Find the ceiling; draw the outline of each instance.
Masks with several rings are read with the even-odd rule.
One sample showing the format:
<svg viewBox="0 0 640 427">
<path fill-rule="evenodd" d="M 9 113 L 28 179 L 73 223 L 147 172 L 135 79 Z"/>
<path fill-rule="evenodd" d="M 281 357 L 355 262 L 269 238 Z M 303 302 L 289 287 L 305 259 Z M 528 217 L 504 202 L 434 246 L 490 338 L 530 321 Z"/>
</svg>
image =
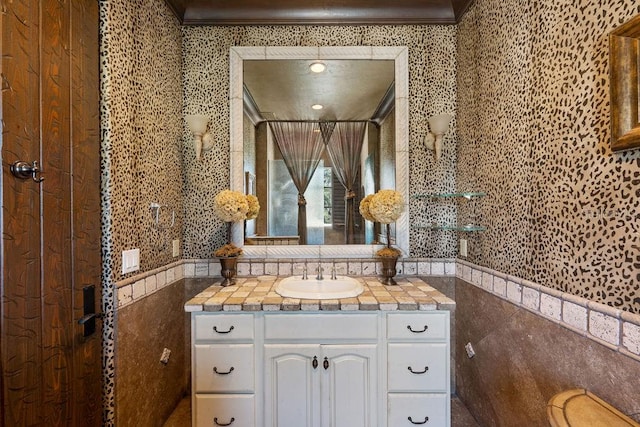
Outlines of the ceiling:
<svg viewBox="0 0 640 427">
<path fill-rule="evenodd" d="M 322 60 L 327 69 L 320 73 L 313 73 L 308 66 L 315 61 L 309 60 L 269 60 L 249 61 L 245 60 L 243 64 L 244 70 L 243 81 L 246 89 L 253 100 L 262 119 L 274 120 L 368 120 L 376 117 L 376 113 L 394 81 L 394 60 Z M 324 105 L 321 110 L 315 110 L 310 107 L 314 104 Z"/>
<path fill-rule="evenodd" d="M 183 24 L 190 25 L 327 25 L 335 24 L 348 25 L 406 24 L 456 24 L 473 0 L 394 0 L 388 1 L 374 0 L 199 0 L 165 0 Z"/>
</svg>

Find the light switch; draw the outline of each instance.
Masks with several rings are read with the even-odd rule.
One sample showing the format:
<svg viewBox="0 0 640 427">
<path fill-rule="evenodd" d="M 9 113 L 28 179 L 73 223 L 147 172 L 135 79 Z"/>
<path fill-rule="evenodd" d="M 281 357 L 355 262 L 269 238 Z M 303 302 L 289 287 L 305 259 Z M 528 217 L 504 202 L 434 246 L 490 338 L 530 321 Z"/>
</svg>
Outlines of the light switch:
<svg viewBox="0 0 640 427">
<path fill-rule="evenodd" d="M 137 271 L 140 269 L 140 248 L 128 250 L 122 252 L 122 274 L 125 274 Z"/>
<path fill-rule="evenodd" d="M 465 239 L 460 239 L 459 244 L 459 253 L 461 257 L 467 257 L 468 255 L 468 249 L 467 240 Z"/>
<path fill-rule="evenodd" d="M 180 240 L 178 239 L 174 239 L 173 242 L 173 249 L 172 253 L 173 257 L 178 257 L 180 254 Z"/>
</svg>

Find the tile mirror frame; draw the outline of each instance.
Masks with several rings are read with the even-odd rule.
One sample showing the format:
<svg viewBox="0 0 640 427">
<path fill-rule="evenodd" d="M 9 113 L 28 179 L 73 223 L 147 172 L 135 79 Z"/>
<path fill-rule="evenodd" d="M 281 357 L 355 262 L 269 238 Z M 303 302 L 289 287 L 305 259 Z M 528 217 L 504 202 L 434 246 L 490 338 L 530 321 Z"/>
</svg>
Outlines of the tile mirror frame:
<svg viewBox="0 0 640 427">
<path fill-rule="evenodd" d="M 245 178 L 243 163 L 244 159 L 243 146 L 243 60 L 283 60 L 287 59 L 310 60 L 366 60 L 394 60 L 395 68 L 395 174 L 396 190 L 403 195 L 405 203 L 404 212 L 396 222 L 396 241 L 394 246 L 402 251 L 403 256 L 409 256 L 409 110 L 408 87 L 408 47 L 380 47 L 362 46 L 340 47 L 277 47 L 255 46 L 245 47 L 235 46 L 230 49 L 230 189 L 242 192 Z M 244 229 L 243 222 L 233 223 L 230 240 L 238 247 L 243 247 L 244 257 L 270 259 L 293 258 L 375 258 L 375 253 L 383 245 L 288 245 L 256 246 L 244 244 Z"/>
</svg>

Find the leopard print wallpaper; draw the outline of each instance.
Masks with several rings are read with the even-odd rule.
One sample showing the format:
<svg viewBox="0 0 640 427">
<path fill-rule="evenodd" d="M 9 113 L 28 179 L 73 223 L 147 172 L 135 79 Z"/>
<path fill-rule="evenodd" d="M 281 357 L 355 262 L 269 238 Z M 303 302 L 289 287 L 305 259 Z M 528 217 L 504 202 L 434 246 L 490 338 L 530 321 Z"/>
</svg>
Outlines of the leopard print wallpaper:
<svg viewBox="0 0 640 427">
<path fill-rule="evenodd" d="M 444 112 L 456 114 L 456 26 L 261 26 L 255 27 L 183 27 L 184 97 L 186 114 L 197 113 L 208 115 L 211 119 L 210 125 L 217 138 L 215 149 L 205 155 L 200 163 L 196 162 L 190 136 L 185 132 L 184 172 L 185 176 L 184 258 L 211 258 L 213 250 L 224 243 L 226 227 L 213 216 L 211 202 L 215 193 L 229 186 L 229 47 L 234 46 L 407 46 L 409 51 L 410 131 L 410 190 L 411 194 L 433 192 L 452 192 L 455 184 L 455 120 L 446 138 L 444 154 L 439 162 L 435 162 L 431 153 L 426 151 L 423 140 L 428 130 L 427 119 L 432 115 Z M 455 257 L 455 235 L 449 232 L 436 232 L 414 229 L 410 235 L 410 249 L 412 257 Z M 434 221 L 434 216 L 444 214 L 431 210 L 420 201 L 410 201 L 410 224 L 428 224 Z M 443 217 L 452 220 L 448 211 Z"/>
<path fill-rule="evenodd" d="M 113 0 L 100 2 L 101 62 L 101 125 L 102 141 L 101 158 L 102 180 L 103 314 L 103 347 L 105 416 L 103 425 L 110 426 L 114 423 L 115 342 L 114 337 L 116 303 L 115 282 L 138 272 L 122 276 L 121 250 L 140 248 L 141 271 L 149 271 L 173 262 L 171 241 L 182 236 L 182 168 L 181 153 L 183 126 L 182 111 L 182 79 L 181 34 L 179 22 L 163 2 L 155 0 Z M 162 204 L 157 224 L 152 214 L 151 203 Z"/>
<path fill-rule="evenodd" d="M 640 151 L 612 153 L 609 147 L 608 32 L 640 12 L 637 2 L 609 0 L 603 2 L 546 0 L 533 2 L 476 0 L 458 27 L 458 132 L 457 187 L 487 190 L 488 196 L 477 203 L 478 220 L 488 226 L 488 232 L 471 236 L 469 261 L 549 287 L 640 314 L 640 199 Z M 470 215 L 461 208 L 460 215 Z"/>
<path fill-rule="evenodd" d="M 101 82 L 104 327 L 105 357 L 105 425 L 113 425 L 115 283 L 130 276 L 121 274 L 121 250 L 141 248 L 141 273 L 172 263 L 171 240 L 179 238 L 183 241 L 181 259 L 207 259 L 225 240 L 225 226 L 212 216 L 212 196 L 229 185 L 229 111 L 228 107 L 229 47 L 246 45 L 300 46 L 337 45 L 407 46 L 409 50 L 410 131 L 410 194 L 472 190 L 487 191 L 486 198 L 453 206 L 436 206 L 424 200 L 410 200 L 410 224 L 415 225 L 439 221 L 478 222 L 489 227 L 485 233 L 468 233 L 470 262 L 635 313 L 640 313 L 640 213 L 640 151 L 613 154 L 609 148 L 607 33 L 640 11 L 640 5 L 624 0 L 585 1 L 556 1 L 476 0 L 458 26 L 360 26 L 182 27 L 162 0 L 112 0 L 101 2 Z M 411 229 L 410 248 L 412 257 L 456 257 L 458 233 Z M 196 163 L 192 139 L 182 117 L 190 113 L 208 114 L 217 146 Z M 439 163 L 423 145 L 429 116 L 444 112 L 454 115 Z M 157 228 L 149 207 L 154 201 L 165 206 Z M 171 226 L 171 211 L 175 211 L 175 223 Z"/>
</svg>

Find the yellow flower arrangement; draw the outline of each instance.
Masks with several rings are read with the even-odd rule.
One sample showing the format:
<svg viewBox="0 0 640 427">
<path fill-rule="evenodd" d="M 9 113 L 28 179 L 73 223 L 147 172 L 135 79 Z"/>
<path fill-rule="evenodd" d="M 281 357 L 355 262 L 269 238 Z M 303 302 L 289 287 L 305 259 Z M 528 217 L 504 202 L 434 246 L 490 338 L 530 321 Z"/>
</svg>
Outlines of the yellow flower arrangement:
<svg viewBox="0 0 640 427">
<path fill-rule="evenodd" d="M 229 243 L 219 248 L 214 252 L 214 256 L 220 258 L 237 257 L 242 254 L 242 249 L 238 247 L 231 243 Z"/>
<path fill-rule="evenodd" d="M 394 190 L 381 190 L 374 194 L 369 203 L 369 212 L 375 220 L 383 224 L 388 224 L 396 221 L 400 216 L 404 210 L 404 201 L 401 193 Z"/>
<path fill-rule="evenodd" d="M 225 222 L 237 222 L 245 219 L 249 210 L 249 205 L 244 194 L 240 192 L 228 190 L 223 190 L 217 194 L 214 200 L 214 214 L 220 219 Z"/>
<path fill-rule="evenodd" d="M 373 222 L 379 222 L 386 225 L 387 243 L 387 247 L 381 249 L 376 252 L 377 256 L 385 258 L 398 258 L 402 253 L 397 249 L 390 246 L 390 237 L 389 224 L 396 221 L 400 216 L 404 210 L 404 200 L 401 193 L 394 190 L 381 190 L 372 195 L 368 195 L 361 201 L 359 209 L 364 219 Z"/>
<path fill-rule="evenodd" d="M 251 220 L 256 218 L 257 217 L 260 210 L 260 206 L 258 198 L 255 196 L 250 194 L 246 196 L 246 198 L 248 205 L 248 211 L 246 215 L 246 220 Z"/>
<path fill-rule="evenodd" d="M 214 213 L 218 218 L 227 223 L 227 241 L 230 241 L 231 223 L 246 220 L 256 219 L 260 210 L 260 205 L 257 197 L 250 195 L 245 195 L 240 192 L 228 190 L 223 190 L 217 194 L 214 200 Z M 242 249 L 236 246 L 232 243 L 228 243 L 214 251 L 214 256 L 221 258 L 239 257 L 242 253 Z"/>
<path fill-rule="evenodd" d="M 365 197 L 365 198 L 361 200 L 359 207 L 359 211 L 362 217 L 366 220 L 372 222 L 376 222 L 375 218 L 371 215 L 369 208 L 370 203 L 373 196 L 374 195 L 370 194 Z"/>
</svg>

